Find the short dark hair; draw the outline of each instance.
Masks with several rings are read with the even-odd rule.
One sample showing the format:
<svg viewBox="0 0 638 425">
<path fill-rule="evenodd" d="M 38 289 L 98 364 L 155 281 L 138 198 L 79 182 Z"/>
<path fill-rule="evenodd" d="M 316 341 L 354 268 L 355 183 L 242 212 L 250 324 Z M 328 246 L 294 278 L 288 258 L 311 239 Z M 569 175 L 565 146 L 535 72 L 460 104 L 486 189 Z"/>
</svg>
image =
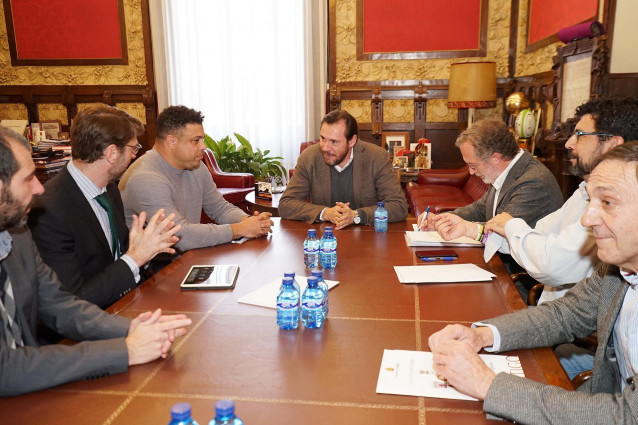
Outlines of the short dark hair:
<svg viewBox="0 0 638 425">
<path fill-rule="evenodd" d="M 346 128 L 346 140 L 351 140 L 354 135 L 358 135 L 358 125 L 356 119 L 350 114 L 344 110 L 333 110 L 324 116 L 321 122 L 321 126 L 325 123 L 330 124 L 334 124 L 340 121 L 344 121 Z"/>
<path fill-rule="evenodd" d="M 591 115 L 595 123 L 595 131 L 616 136 L 621 136 L 625 142 L 638 140 L 638 98 L 630 97 L 613 97 L 611 98 L 602 98 L 592 99 L 579 106 L 576 110 L 575 118 L 578 120 L 587 114 Z"/>
<path fill-rule="evenodd" d="M 597 166 L 604 161 L 609 160 L 616 160 L 624 162 L 638 162 L 638 141 L 632 141 L 630 142 L 621 144 L 608 151 L 604 154 L 599 157 L 593 162 L 592 166 L 592 170 Z M 638 166 L 636 172 L 636 177 L 638 181 Z"/>
<path fill-rule="evenodd" d="M 0 180 L 5 188 L 9 185 L 13 176 L 19 169 L 19 165 L 11 147 L 11 142 L 20 144 L 30 150 L 30 146 L 27 140 L 16 132 L 6 127 L 0 126 Z"/>
<path fill-rule="evenodd" d="M 187 124 L 203 124 L 204 117 L 201 112 L 195 110 L 181 105 L 171 106 L 164 109 L 159 115 L 157 121 L 157 137 L 160 139 L 165 139 L 170 134 L 176 134 L 182 131 Z"/>
<path fill-rule="evenodd" d="M 456 140 L 455 145 L 458 147 L 465 143 L 470 143 L 474 148 L 476 156 L 482 160 L 486 159 L 495 153 L 499 153 L 504 160 L 510 160 L 514 158 L 519 150 L 515 137 L 502 120 L 494 118 L 488 118 L 476 122 L 463 132 Z"/>
<path fill-rule="evenodd" d="M 144 134 L 144 127 L 140 120 L 120 109 L 103 104 L 99 104 L 85 109 L 78 113 L 73 122 L 71 129 L 71 145 L 73 158 L 91 163 L 103 157 L 104 150 L 110 145 L 114 143 L 121 151 L 129 141 Z"/>
</svg>

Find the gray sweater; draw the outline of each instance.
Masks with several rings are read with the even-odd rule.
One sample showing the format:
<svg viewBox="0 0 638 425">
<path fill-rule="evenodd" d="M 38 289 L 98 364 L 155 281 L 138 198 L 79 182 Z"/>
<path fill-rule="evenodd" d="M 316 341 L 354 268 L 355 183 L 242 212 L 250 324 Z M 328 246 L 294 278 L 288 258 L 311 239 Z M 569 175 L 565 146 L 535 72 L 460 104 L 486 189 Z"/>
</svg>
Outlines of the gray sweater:
<svg viewBox="0 0 638 425">
<path fill-rule="evenodd" d="M 232 241 L 232 230 L 230 224 L 238 222 L 246 215 L 243 211 L 226 201 L 217 189 L 210 173 L 203 165 L 195 170 L 178 170 L 172 166 L 153 148 L 132 164 L 123 176 L 119 185 L 124 205 L 127 223 L 130 227 L 133 215 L 145 210 L 149 218 L 163 207 L 166 215 L 174 213 L 176 225 L 182 225 L 181 229 L 177 234 L 180 239 L 175 246 L 180 251 L 226 243 Z M 218 224 L 200 224 L 202 210 Z"/>
</svg>

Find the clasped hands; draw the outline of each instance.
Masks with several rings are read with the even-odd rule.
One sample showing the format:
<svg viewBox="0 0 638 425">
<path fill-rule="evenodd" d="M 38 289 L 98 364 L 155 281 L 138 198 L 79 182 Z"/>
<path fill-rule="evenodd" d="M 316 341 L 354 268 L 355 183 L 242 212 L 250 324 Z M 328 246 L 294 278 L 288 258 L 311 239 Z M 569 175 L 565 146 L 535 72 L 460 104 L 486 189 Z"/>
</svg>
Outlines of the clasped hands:
<svg viewBox="0 0 638 425">
<path fill-rule="evenodd" d="M 326 208 L 323 212 L 323 220 L 329 221 L 335 225 L 335 229 L 339 230 L 344 228 L 354 223 L 354 210 L 350 209 L 349 203 L 336 202 L 335 206 L 330 208 Z"/>
<path fill-rule="evenodd" d="M 261 212 L 255 211 L 252 216 L 244 216 L 239 223 L 230 224 L 233 231 L 233 239 L 244 237 L 253 238 L 268 235 L 268 233 L 272 233 L 272 227 L 274 223 L 271 219 L 272 214 L 267 212 Z"/>
<path fill-rule="evenodd" d="M 448 383 L 460 392 L 484 401 L 490 386 L 496 375 L 483 361 L 477 353 L 484 347 L 493 346 L 493 333 L 489 327 L 482 327 L 471 328 L 456 324 L 447 326 L 429 337 L 428 343 L 433 354 L 433 367 L 436 374 L 446 379 Z"/>
</svg>

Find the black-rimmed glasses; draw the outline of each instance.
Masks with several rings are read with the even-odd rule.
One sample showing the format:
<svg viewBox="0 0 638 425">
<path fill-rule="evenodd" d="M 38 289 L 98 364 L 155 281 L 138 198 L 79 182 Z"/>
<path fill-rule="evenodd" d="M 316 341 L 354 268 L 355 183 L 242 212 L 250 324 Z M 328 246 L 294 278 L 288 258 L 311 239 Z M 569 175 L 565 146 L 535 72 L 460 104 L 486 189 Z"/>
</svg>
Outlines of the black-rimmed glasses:
<svg viewBox="0 0 638 425">
<path fill-rule="evenodd" d="M 613 135 L 604 133 L 591 132 L 587 132 L 578 130 L 572 134 L 572 137 L 576 136 L 576 142 L 578 143 L 581 136 L 585 136 L 592 135 L 600 137 L 610 138 L 614 136 Z"/>
</svg>

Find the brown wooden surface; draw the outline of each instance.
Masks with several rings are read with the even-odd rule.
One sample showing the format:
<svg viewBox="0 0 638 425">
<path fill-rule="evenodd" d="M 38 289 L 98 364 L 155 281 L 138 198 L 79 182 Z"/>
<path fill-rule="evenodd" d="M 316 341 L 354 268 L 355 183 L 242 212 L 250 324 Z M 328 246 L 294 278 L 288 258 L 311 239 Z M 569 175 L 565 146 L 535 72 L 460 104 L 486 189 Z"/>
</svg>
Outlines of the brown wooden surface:
<svg viewBox="0 0 638 425">
<path fill-rule="evenodd" d="M 279 193 L 272 194 L 272 200 L 257 199 L 254 191 L 247 194 L 245 198 L 247 205 L 248 210 L 250 213 L 259 212 L 267 212 L 271 213 L 273 217 L 279 217 L 278 206 L 279 201 L 283 192 Z"/>
<path fill-rule="evenodd" d="M 68 384 L 47 391 L 0 400 L 3 423 L 31 423 L 152 424 L 168 423 L 170 405 L 184 400 L 192 404 L 195 419 L 205 425 L 213 416 L 215 402 L 222 398 L 234 398 L 238 415 L 248 424 L 302 423 L 307 424 L 487 424 L 481 402 L 449 400 L 379 394 L 375 392 L 383 349 L 428 350 L 427 337 L 449 323 L 468 323 L 525 307 L 498 257 L 485 264 L 482 259 L 482 249 L 472 248 L 457 249 L 460 263 L 472 262 L 499 275 L 492 282 L 453 284 L 405 285 L 399 283 L 392 266 L 421 264 L 414 254 L 415 248 L 406 247 L 403 233 L 410 223 L 390 223 L 388 234 L 376 233 L 368 226 L 353 227 L 337 232 L 339 260 L 336 270 L 326 272 L 326 278 L 340 281 L 339 285 L 330 291 L 330 315 L 323 329 L 283 331 L 278 329 L 274 310 L 237 303 L 237 299 L 293 270 L 301 276 L 310 273 L 303 265 L 302 242 L 310 225 L 276 218 L 272 236 L 245 242 L 189 251 L 110 309 L 128 318 L 159 306 L 167 313 L 182 312 L 194 319 L 188 334 L 177 341 L 167 359 L 131 368 L 128 373 L 95 380 Z M 181 291 L 178 285 L 192 264 L 239 264 L 241 269 L 236 288 L 231 291 Z M 529 378 L 570 388 L 570 383 L 550 349 L 516 351 Z M 316 225 L 319 234 L 324 225 Z"/>
</svg>

